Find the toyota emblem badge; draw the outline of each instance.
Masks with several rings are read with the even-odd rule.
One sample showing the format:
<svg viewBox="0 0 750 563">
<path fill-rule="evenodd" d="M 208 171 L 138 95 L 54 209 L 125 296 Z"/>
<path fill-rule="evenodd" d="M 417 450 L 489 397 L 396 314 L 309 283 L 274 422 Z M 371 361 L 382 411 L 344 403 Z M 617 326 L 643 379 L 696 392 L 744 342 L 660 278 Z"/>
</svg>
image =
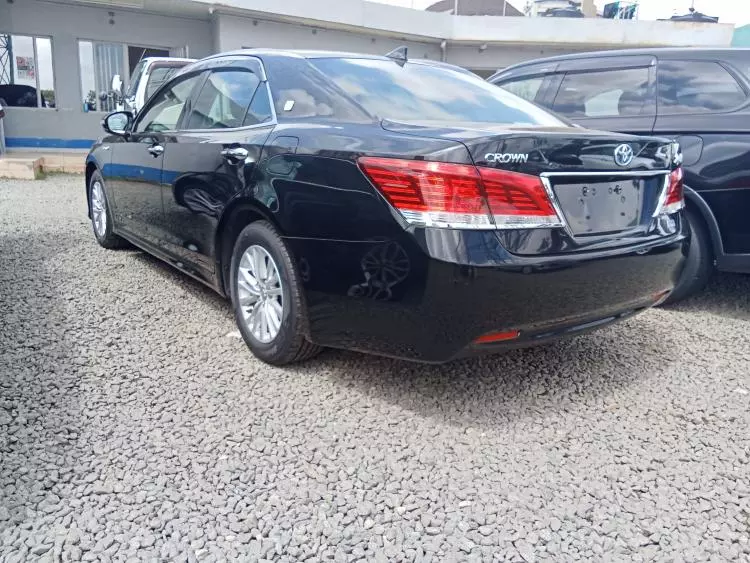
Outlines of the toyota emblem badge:
<svg viewBox="0 0 750 563">
<path fill-rule="evenodd" d="M 621 144 L 615 149 L 614 154 L 614 158 L 615 162 L 618 166 L 625 167 L 631 164 L 634 157 L 634 153 L 632 147 L 628 144 Z"/>
</svg>

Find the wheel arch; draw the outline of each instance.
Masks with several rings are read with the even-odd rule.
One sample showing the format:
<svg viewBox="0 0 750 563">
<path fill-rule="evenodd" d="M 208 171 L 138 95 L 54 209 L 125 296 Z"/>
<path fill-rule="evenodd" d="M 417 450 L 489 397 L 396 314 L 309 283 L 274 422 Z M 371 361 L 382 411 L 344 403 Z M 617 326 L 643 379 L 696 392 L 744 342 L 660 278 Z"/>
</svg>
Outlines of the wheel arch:
<svg viewBox="0 0 750 563">
<path fill-rule="evenodd" d="M 247 198 L 240 198 L 232 201 L 223 212 L 218 223 L 215 240 L 215 251 L 217 278 L 217 285 L 223 292 L 225 296 L 230 296 L 230 290 L 228 285 L 232 254 L 234 243 L 241 231 L 248 225 L 256 221 L 265 220 L 272 224 L 279 232 L 283 233 L 273 215 L 270 211 L 255 200 Z"/>
<path fill-rule="evenodd" d="M 715 216 L 705 200 L 699 193 L 687 186 L 684 189 L 686 204 L 689 208 L 695 209 L 702 218 L 711 238 L 711 245 L 714 255 L 714 259 L 717 259 L 724 254 L 721 233 Z"/>
</svg>

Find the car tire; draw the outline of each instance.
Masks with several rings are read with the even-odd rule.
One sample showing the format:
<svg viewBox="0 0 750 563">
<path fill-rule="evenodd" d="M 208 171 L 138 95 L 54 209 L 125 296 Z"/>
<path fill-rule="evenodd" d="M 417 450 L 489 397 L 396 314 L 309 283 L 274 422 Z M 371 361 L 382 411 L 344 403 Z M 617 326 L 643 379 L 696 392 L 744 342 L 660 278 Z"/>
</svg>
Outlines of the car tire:
<svg viewBox="0 0 750 563">
<path fill-rule="evenodd" d="M 322 348 L 308 341 L 306 337 L 307 318 L 301 283 L 290 253 L 274 226 L 266 221 L 256 221 L 244 228 L 235 241 L 231 260 L 230 283 L 231 300 L 237 324 L 244 340 L 255 356 L 267 363 L 279 366 L 302 361 L 312 358 L 321 352 Z"/>
<path fill-rule="evenodd" d="M 114 233 L 112 215 L 106 194 L 104 181 L 99 171 L 94 171 L 90 180 L 88 192 L 90 216 L 95 237 L 98 243 L 103 247 L 109 249 L 117 249 L 129 246 L 126 240 Z"/>
<path fill-rule="evenodd" d="M 693 209 L 687 209 L 685 214 L 691 233 L 691 240 L 687 258 L 683 271 L 674 290 L 665 301 L 665 304 L 673 304 L 697 293 L 706 286 L 714 270 L 712 244 L 706 224 L 701 215 Z"/>
</svg>

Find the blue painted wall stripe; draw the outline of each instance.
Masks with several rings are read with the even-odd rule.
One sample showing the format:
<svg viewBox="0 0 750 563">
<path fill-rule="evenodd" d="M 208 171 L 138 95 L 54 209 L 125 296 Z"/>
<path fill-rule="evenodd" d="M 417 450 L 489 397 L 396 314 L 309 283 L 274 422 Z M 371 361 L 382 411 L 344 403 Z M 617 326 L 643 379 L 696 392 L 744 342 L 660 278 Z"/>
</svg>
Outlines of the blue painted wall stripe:
<svg viewBox="0 0 750 563">
<path fill-rule="evenodd" d="M 91 139 L 74 139 L 23 137 L 6 137 L 6 146 L 10 148 L 54 148 L 77 149 L 89 149 L 94 144 L 95 140 Z"/>
</svg>

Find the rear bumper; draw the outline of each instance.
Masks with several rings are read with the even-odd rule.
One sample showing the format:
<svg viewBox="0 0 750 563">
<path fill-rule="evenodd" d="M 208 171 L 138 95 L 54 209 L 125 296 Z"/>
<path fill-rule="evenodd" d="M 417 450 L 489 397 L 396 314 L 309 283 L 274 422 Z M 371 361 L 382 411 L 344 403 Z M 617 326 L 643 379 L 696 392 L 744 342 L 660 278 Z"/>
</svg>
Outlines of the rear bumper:
<svg viewBox="0 0 750 563">
<path fill-rule="evenodd" d="M 659 302 L 672 290 L 681 271 L 688 241 L 683 233 L 630 251 L 615 250 L 554 257 L 517 257 L 481 246 L 491 240 L 481 233 L 458 234 L 454 230 L 442 249 L 424 239 L 418 244 L 413 237 L 379 242 L 351 242 L 289 239 L 305 284 L 308 309 L 310 339 L 317 344 L 427 362 L 443 362 L 460 357 L 534 345 L 593 330 L 639 312 Z M 498 344 L 473 344 L 479 336 L 504 331 L 519 331 L 519 338 Z"/>
</svg>

